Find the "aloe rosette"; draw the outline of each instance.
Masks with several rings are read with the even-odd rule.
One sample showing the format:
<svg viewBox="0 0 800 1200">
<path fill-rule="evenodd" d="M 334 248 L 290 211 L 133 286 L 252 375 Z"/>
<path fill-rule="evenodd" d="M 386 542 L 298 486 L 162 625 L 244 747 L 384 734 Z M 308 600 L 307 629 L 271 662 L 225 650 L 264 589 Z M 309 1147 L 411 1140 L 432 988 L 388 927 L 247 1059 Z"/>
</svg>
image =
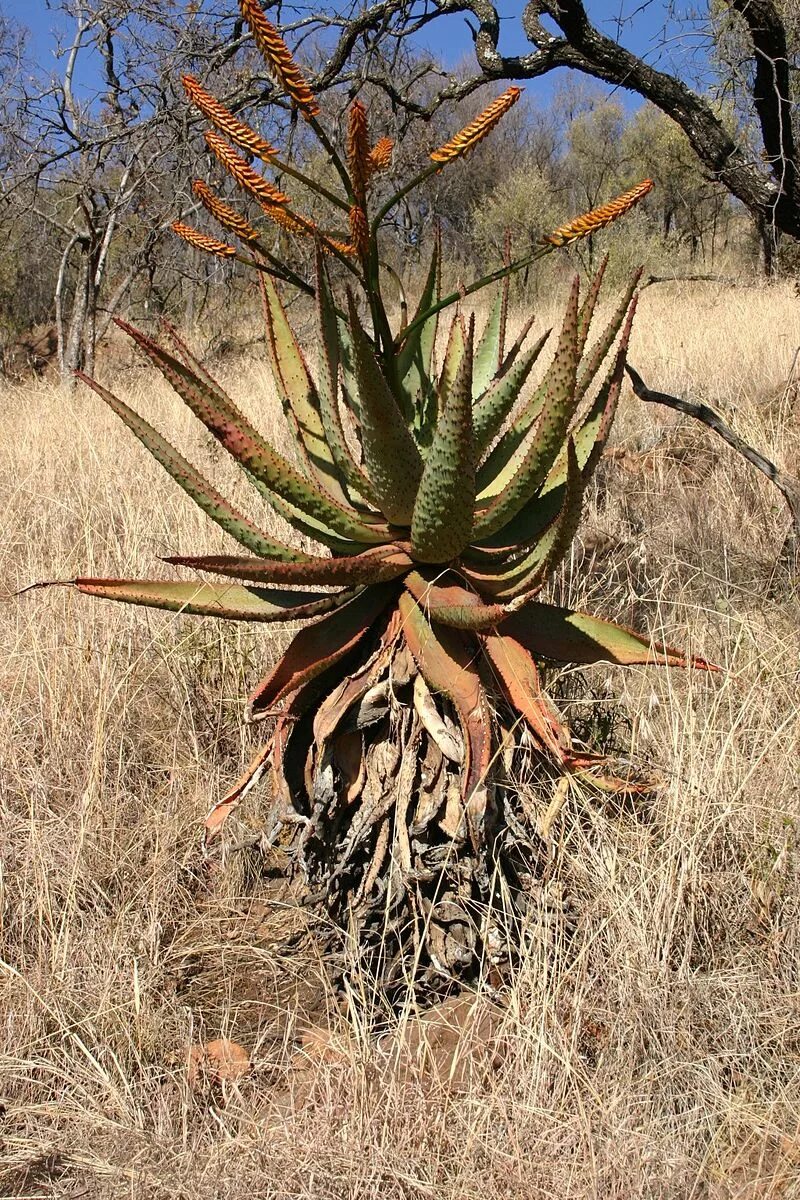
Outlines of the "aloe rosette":
<svg viewBox="0 0 800 1200">
<path fill-rule="evenodd" d="M 315 555 L 276 538 L 241 513 L 153 427 L 101 384 L 83 376 L 183 489 L 242 549 L 229 555 L 172 557 L 167 562 L 200 574 L 184 581 L 78 578 L 72 582 L 83 594 L 202 616 L 300 626 L 289 647 L 248 699 L 248 720 L 274 719 L 270 737 L 242 777 L 206 818 L 207 840 L 254 785 L 270 775 L 267 840 L 281 840 L 310 892 L 356 935 L 373 966 L 388 984 L 406 978 L 410 959 L 418 979 L 471 978 L 491 945 L 491 900 L 503 880 L 518 910 L 524 911 L 527 879 L 535 870 L 535 830 L 505 772 L 519 744 L 553 776 L 602 770 L 597 759 L 577 747 L 541 686 L 540 667 L 546 662 L 688 665 L 684 655 L 604 619 L 544 602 L 540 594 L 577 534 L 585 491 L 606 443 L 618 403 L 636 301 L 636 274 L 599 332 L 590 337 L 604 266 L 582 299 L 575 279 L 547 369 L 535 387 L 531 381 L 549 336 L 529 340 L 530 322 L 513 342 L 507 337 L 508 279 L 533 259 L 604 227 L 647 194 L 649 181 L 544 238 L 534 252 L 451 294 L 442 296 L 441 250 L 435 246 L 413 316 L 403 306 L 395 329 L 386 312 L 378 247 L 382 220 L 411 186 L 469 152 L 519 98 L 513 87 L 431 157 L 414 180 L 376 202 L 376 181 L 391 164 L 391 140 L 370 143 L 365 108 L 352 104 L 347 149 L 340 154 L 320 123 L 318 101 L 258 3 L 242 0 L 242 10 L 277 79 L 331 155 L 342 190 L 321 192 L 347 219 L 347 232 L 327 233 L 294 209 L 283 188 L 294 176 L 313 183 L 191 77 L 185 80 L 188 96 L 213 125 L 208 144 L 223 167 L 260 208 L 267 224 L 256 227 L 201 182 L 194 184 L 197 197 L 243 251 L 180 222 L 175 231 L 207 252 L 241 260 L 260 274 L 272 374 L 298 454 L 292 462 L 273 447 L 169 326 L 165 343 L 118 321 L 278 515 L 321 548 Z M 270 228 L 315 243 L 315 277 L 302 280 L 272 253 Z M 314 352 L 306 353 L 292 329 L 278 283 L 314 295 Z M 462 298 L 491 284 L 498 288 L 480 336 Z M 280 187 L 251 165 L 253 157 L 282 174 Z"/>
</svg>

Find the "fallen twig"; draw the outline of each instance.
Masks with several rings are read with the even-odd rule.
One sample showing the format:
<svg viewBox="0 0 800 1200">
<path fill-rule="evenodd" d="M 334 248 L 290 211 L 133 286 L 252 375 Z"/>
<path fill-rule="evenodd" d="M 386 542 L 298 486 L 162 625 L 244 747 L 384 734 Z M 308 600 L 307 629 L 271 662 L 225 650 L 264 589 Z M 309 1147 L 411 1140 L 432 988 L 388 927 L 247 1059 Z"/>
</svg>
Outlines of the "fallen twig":
<svg viewBox="0 0 800 1200">
<path fill-rule="evenodd" d="M 659 276 L 651 274 L 642 281 L 639 286 L 640 291 L 655 284 L 666 283 L 701 282 L 719 283 L 728 286 L 741 285 L 742 280 L 735 277 L 712 274 L 699 274 L 676 276 Z"/>
</svg>

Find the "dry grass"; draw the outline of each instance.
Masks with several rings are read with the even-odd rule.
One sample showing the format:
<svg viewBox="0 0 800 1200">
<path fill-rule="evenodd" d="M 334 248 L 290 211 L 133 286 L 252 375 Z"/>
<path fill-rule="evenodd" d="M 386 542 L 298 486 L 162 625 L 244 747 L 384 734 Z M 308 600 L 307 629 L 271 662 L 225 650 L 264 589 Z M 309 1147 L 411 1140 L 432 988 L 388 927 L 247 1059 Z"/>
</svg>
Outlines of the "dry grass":
<svg viewBox="0 0 800 1200">
<path fill-rule="evenodd" d="M 658 765 L 668 781 L 657 797 L 632 809 L 603 806 L 572 791 L 552 833 L 551 864 L 527 938 L 525 962 L 503 1013 L 502 1062 L 452 1083 L 381 1071 L 379 1050 L 360 1031 L 358 1001 L 351 1025 L 337 1024 L 342 1052 L 322 1054 L 306 1071 L 291 1070 L 298 1014 L 320 1013 L 327 1002 L 310 942 L 300 929 L 287 949 L 285 925 L 242 852 L 208 869 L 198 857 L 198 821 L 250 750 L 239 724 L 241 700 L 285 636 L 92 602 L 57 589 L 0 605 L 0 804 L 2 835 L 0 890 L 0 1194 L 7 1197 L 437 1197 L 738 1199 L 800 1196 L 800 875 L 798 853 L 800 730 L 800 601 L 779 553 L 788 522 L 777 492 L 700 429 L 628 399 L 616 438 L 627 454 L 606 464 L 588 513 L 585 538 L 555 590 L 608 616 L 637 621 L 726 665 L 724 676 L 597 670 L 580 686 L 565 678 L 573 715 L 601 728 L 605 695 L 619 695 L 632 755 Z M 0 578 L 10 591 L 35 579 L 151 570 L 159 553 L 221 548 L 223 540 L 92 397 L 39 386 L 6 391 L 0 400 Z M 787 468 L 798 462 L 798 399 L 784 390 L 800 335 L 800 310 L 791 291 L 646 291 L 632 358 L 652 386 L 691 391 L 721 408 L 745 436 Z M 216 1093 L 190 1090 L 185 1048 L 195 1040 L 228 1035 L 252 1050 L 254 1073 Z M 129 372 L 120 387 L 225 479 L 227 468 L 149 374 Z M 229 382 L 269 427 L 272 411 L 264 369 L 231 364 Z M 286 1099 L 290 1079 L 302 1079 L 303 1105 Z M 241 819 L 258 825 L 253 804 Z"/>
</svg>

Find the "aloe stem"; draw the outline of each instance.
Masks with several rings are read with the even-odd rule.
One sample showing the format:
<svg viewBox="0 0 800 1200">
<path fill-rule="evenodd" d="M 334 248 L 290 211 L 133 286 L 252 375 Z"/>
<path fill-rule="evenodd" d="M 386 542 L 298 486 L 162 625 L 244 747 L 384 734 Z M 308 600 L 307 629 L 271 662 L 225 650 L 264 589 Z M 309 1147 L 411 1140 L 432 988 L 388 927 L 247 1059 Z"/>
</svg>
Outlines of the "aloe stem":
<svg viewBox="0 0 800 1200">
<path fill-rule="evenodd" d="M 389 212 L 402 198 L 432 175 L 441 170 L 441 164 L 434 163 L 424 169 L 408 183 L 401 188 L 398 192 L 394 193 L 378 212 L 372 223 L 372 235 L 375 236 L 380 225 Z"/>
<path fill-rule="evenodd" d="M 268 251 L 259 242 L 253 246 L 256 253 L 262 255 L 266 262 L 261 262 L 256 258 L 252 258 L 237 252 L 235 256 L 235 261 L 268 274 L 291 284 L 310 296 L 315 296 L 315 289 L 292 270 L 281 263 Z"/>
<path fill-rule="evenodd" d="M 348 210 L 354 199 L 351 181 L 346 167 L 322 126 L 316 118 L 312 116 L 307 118 L 308 122 L 330 159 L 341 179 L 344 186 L 348 202 L 345 206 Z"/>
<path fill-rule="evenodd" d="M 509 277 L 558 248 L 554 245 L 544 245 L 537 248 L 534 252 L 475 281 L 464 288 L 445 296 L 419 315 L 397 335 L 394 344 L 395 349 L 431 317 L 465 297 L 474 293 L 485 287 Z"/>
<path fill-rule="evenodd" d="M 270 158 L 270 165 L 274 166 L 277 170 L 290 176 L 318 194 L 343 211 L 348 213 L 349 209 L 348 202 L 330 191 L 323 185 L 313 180 L 298 169 L 283 160 L 276 158 Z"/>
</svg>

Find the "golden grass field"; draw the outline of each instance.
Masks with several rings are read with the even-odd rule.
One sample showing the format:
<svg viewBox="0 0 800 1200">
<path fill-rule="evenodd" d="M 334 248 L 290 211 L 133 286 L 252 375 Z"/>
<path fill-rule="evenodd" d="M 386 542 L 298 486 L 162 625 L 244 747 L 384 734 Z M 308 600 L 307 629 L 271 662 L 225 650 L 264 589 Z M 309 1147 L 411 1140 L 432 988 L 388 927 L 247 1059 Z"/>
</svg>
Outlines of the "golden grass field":
<svg viewBox="0 0 800 1200">
<path fill-rule="evenodd" d="M 584 535 L 555 587 L 568 601 L 642 627 L 721 663 L 723 674 L 596 669 L 572 687 L 571 714 L 600 723 L 615 696 L 631 757 L 664 775 L 661 791 L 633 805 L 603 804 L 572 789 L 550 833 L 550 861 L 522 967 L 499 1014 L 480 996 L 473 1005 L 473 1048 L 492 1018 L 497 1051 L 444 1072 L 385 1066 L 405 1036 L 402 1022 L 377 1044 L 364 1033 L 369 997 L 354 997 L 348 1022 L 328 1002 L 311 940 L 279 904 L 244 849 L 202 863 L 199 822 L 252 752 L 251 734 L 239 728 L 244 698 L 288 635 L 94 602 L 63 589 L 7 595 L 34 580 L 159 571 L 159 554 L 220 551 L 225 541 L 93 395 L 34 383 L 0 393 L 0 1029 L 0 1197 L 330 1198 L 759 1200 L 800 1197 L 800 597 L 783 545 L 789 521 L 778 491 L 699 425 L 626 396 L 614 443 L 585 516 Z M 800 459 L 800 394 L 791 373 L 800 337 L 800 303 L 791 287 L 669 286 L 644 292 L 630 358 L 651 386 L 704 399 L 778 465 L 797 472 Z M 127 367 L 116 388 L 224 481 L 234 475 L 178 403 L 148 371 Z M 252 1070 L 236 1082 L 192 1087 L 186 1070 L 189 1045 L 221 1036 L 237 1039 L 251 1056 Z M 277 416 L 264 362 L 229 360 L 219 370 L 267 432 Z M 298 1048 L 304 1020 L 333 1026 L 330 1046 Z M 225 832 L 230 844 L 259 824 L 252 798 Z"/>
</svg>

